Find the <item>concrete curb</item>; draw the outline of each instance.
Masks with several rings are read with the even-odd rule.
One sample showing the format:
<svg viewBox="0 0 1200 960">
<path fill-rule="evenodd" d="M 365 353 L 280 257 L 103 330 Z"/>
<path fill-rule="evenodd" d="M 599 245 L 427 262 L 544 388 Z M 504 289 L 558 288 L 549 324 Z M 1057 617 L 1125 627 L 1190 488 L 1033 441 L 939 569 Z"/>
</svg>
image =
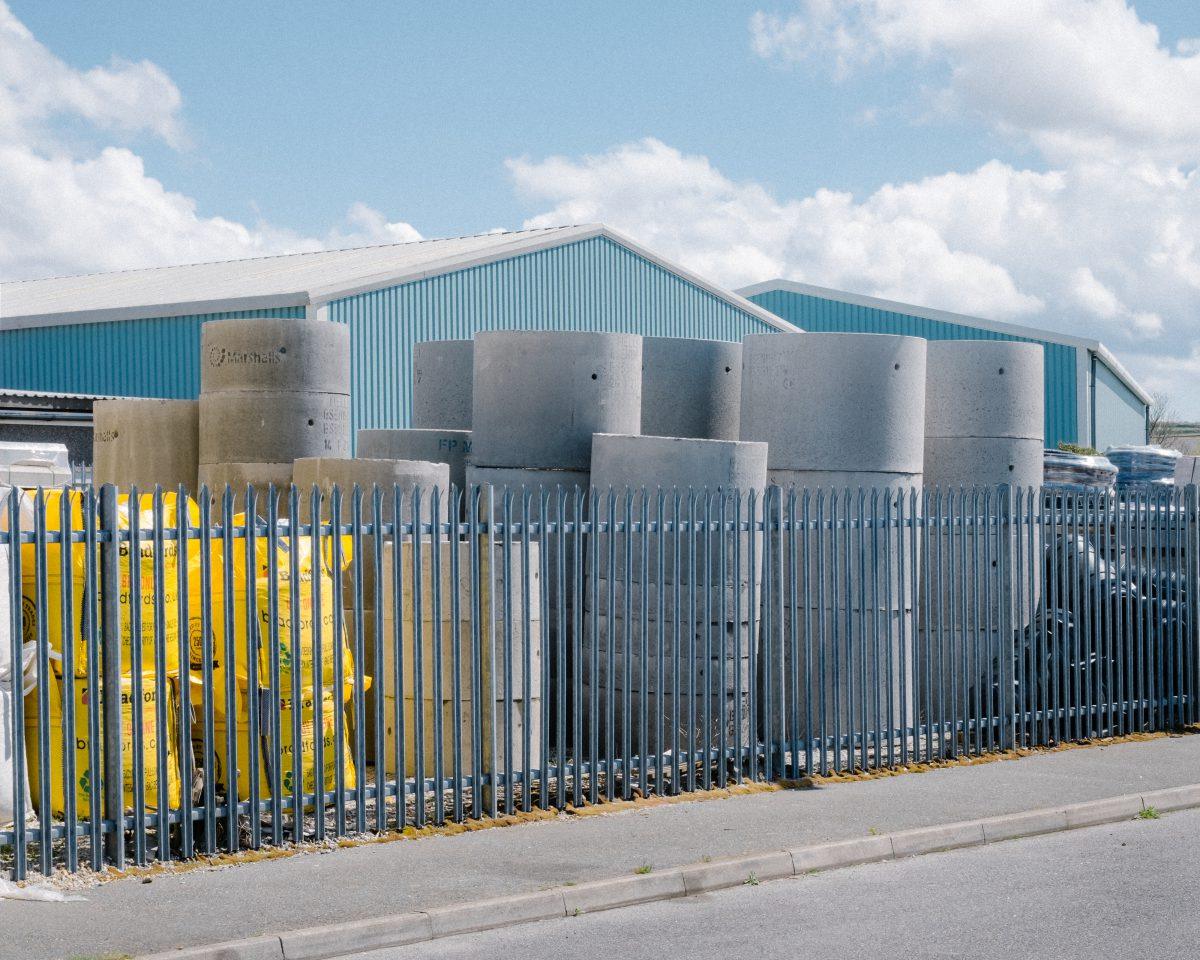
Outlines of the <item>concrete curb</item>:
<svg viewBox="0 0 1200 960">
<path fill-rule="evenodd" d="M 1147 809 L 1164 812 L 1200 807 L 1200 783 L 1136 795 L 1121 796 L 971 821 L 959 822 L 781 851 L 772 851 L 528 893 L 376 918 L 365 919 L 143 956 L 139 960 L 329 960 L 355 953 L 422 942 L 433 939 L 701 894 L 706 892 L 833 869 L 982 845 L 995 842 L 1129 820 Z"/>
</svg>

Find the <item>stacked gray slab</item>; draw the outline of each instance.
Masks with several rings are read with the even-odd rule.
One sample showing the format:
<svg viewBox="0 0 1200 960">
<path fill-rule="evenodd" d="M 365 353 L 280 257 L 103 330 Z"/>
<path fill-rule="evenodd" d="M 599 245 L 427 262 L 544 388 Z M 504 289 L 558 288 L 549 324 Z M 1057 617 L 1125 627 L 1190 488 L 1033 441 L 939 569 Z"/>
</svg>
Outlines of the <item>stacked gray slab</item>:
<svg viewBox="0 0 1200 960">
<path fill-rule="evenodd" d="M 447 464 L 449 471 L 449 481 L 456 489 L 460 498 L 465 498 L 466 471 L 471 449 L 471 430 L 414 428 L 410 429 L 364 429 L 357 432 L 356 455 L 363 458 L 412 460 Z"/>
<path fill-rule="evenodd" d="M 314 457 L 344 458 L 350 456 L 350 343 L 348 326 L 329 322 L 297 319 L 258 318 L 241 320 L 210 321 L 201 330 L 201 393 L 199 401 L 199 484 L 207 483 L 218 502 L 226 484 L 232 486 L 240 509 L 247 482 L 255 485 L 260 504 L 265 502 L 268 483 L 285 489 L 292 480 L 292 464 L 296 459 Z"/>
<path fill-rule="evenodd" d="M 589 567 L 585 595 L 583 663 L 585 728 L 595 730 L 601 757 L 699 750 L 743 744 L 750 728 L 751 674 L 757 638 L 750 628 L 759 603 L 759 580 L 749 572 L 759 566 L 760 537 L 720 531 L 709 534 L 604 533 Z M 767 480 L 767 445 L 762 443 L 597 434 L 593 441 L 592 476 L 597 489 L 615 494 L 601 500 L 599 518 L 602 523 L 626 518 L 684 524 L 744 517 L 750 496 L 761 497 Z"/>
<path fill-rule="evenodd" d="M 472 391 L 474 344 L 472 340 L 441 340 L 419 342 L 414 346 L 413 363 L 413 394 L 411 423 L 414 428 L 450 430 L 470 430 L 472 425 Z"/>
<path fill-rule="evenodd" d="M 198 438 L 198 403 L 194 400 L 177 400 L 131 398 L 95 401 L 93 412 L 93 478 L 96 485 L 115 484 L 124 492 L 134 485 L 142 492 L 153 492 L 156 484 L 167 490 L 177 490 L 181 484 L 188 491 L 194 491 L 197 474 Z"/>
<path fill-rule="evenodd" d="M 863 516 L 896 514 L 901 496 L 907 507 L 912 491 L 922 483 L 926 359 L 925 340 L 894 335 L 805 333 L 751 335 L 743 342 L 742 439 L 768 442 L 768 497 L 765 507 L 778 519 L 791 517 L 791 492 L 795 490 L 797 526 L 807 513 L 810 525 L 803 533 L 773 534 L 769 545 L 771 590 L 764 592 L 761 680 L 763 687 L 763 736 L 775 743 L 869 733 L 882 736 L 911 718 L 914 582 L 911 540 L 899 545 L 895 530 L 886 539 L 878 526 L 857 522 Z"/>
<path fill-rule="evenodd" d="M 513 498 L 513 521 L 522 519 L 525 490 L 531 501 L 529 520 L 573 519 L 576 507 L 586 514 L 594 433 L 638 434 L 641 420 L 642 339 L 637 335 L 587 332 L 500 331 L 479 333 L 475 338 L 471 460 L 467 469 L 468 490 L 480 484 L 483 512 L 494 509 L 499 520 L 507 488 Z M 556 549 L 557 536 L 543 537 L 542 558 L 550 574 L 542 587 L 547 600 L 545 629 L 550 652 L 547 667 L 551 684 L 566 684 L 572 660 L 558 656 L 559 645 L 570 652 L 574 606 L 572 573 L 577 559 L 571 548 L 583 540 L 568 536 L 565 554 Z M 558 569 L 564 570 L 561 587 Z"/>
<path fill-rule="evenodd" d="M 712 340 L 648 337 L 643 339 L 641 433 L 645 435 L 723 440 L 739 439 L 742 350 L 740 343 Z"/>
<path fill-rule="evenodd" d="M 931 508 L 960 517 L 1000 517 L 1012 514 L 1019 489 L 1023 508 L 1043 481 L 1044 407 L 1043 347 L 1039 344 L 1001 341 L 939 341 L 928 344 L 924 477 Z M 1020 532 L 1014 523 L 1003 536 L 999 526 L 959 524 L 930 543 L 921 584 L 928 594 L 921 602 L 923 628 L 917 679 L 921 709 L 931 721 L 942 721 L 986 704 L 999 705 L 998 696 L 984 697 L 982 691 L 1008 689 L 1010 708 L 1015 634 L 1027 626 L 1036 603 L 1038 577 L 1029 578 L 1028 557 L 1040 558 L 1037 537 L 1030 553 L 1027 535 L 1022 543 L 1023 570 L 1014 565 Z"/>
<path fill-rule="evenodd" d="M 303 521 L 311 522 L 311 505 L 314 486 L 321 495 L 319 518 L 324 524 L 332 521 L 332 497 L 335 487 L 340 493 L 339 523 L 353 523 L 355 488 L 359 490 L 362 524 L 394 523 L 396 491 L 402 496 L 402 523 L 412 523 L 419 489 L 420 509 L 418 515 L 422 524 L 430 523 L 435 487 L 442 498 L 448 485 L 448 469 L 445 464 L 383 459 L 301 458 L 294 462 L 293 481 L 298 489 Z M 363 535 L 343 576 L 342 595 L 346 632 L 354 649 L 359 648 L 356 612 L 358 606 L 356 580 L 361 581 L 362 639 L 364 673 L 374 675 L 376 665 L 376 610 L 383 614 L 385 593 L 392 585 L 377 578 L 374 536 Z M 368 692 L 365 729 L 368 753 L 374 753 L 375 688 Z M 381 537 L 380 552 L 390 549 L 394 536 Z M 380 493 L 381 509 L 377 518 L 374 508 L 375 489 Z M 439 519 L 445 521 L 445 503 L 439 501 Z"/>
</svg>

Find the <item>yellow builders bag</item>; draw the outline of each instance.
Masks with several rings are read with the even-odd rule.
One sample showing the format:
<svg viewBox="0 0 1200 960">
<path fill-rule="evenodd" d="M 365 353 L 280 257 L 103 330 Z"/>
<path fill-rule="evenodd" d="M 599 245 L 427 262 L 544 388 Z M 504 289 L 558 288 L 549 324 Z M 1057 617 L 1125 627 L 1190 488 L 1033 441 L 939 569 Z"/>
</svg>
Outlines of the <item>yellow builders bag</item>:
<svg viewBox="0 0 1200 960">
<path fill-rule="evenodd" d="M 296 541 L 298 563 L 294 572 L 288 538 L 280 538 L 276 552 L 276 572 L 272 578 L 269 549 L 265 536 L 255 542 L 255 587 L 254 636 L 247 635 L 248 604 L 245 541 L 235 540 L 232 561 L 232 592 L 226 596 L 224 572 L 226 563 L 223 544 L 214 540 L 210 567 L 212 588 L 211 611 L 212 661 L 214 715 L 226 717 L 227 609 L 233 608 L 234 669 L 240 688 L 250 683 L 249 664 L 252 649 L 257 652 L 258 686 L 269 687 L 272 660 L 273 626 L 278 645 L 280 690 L 291 691 L 293 670 L 299 669 L 302 687 L 313 688 L 318 671 L 315 662 L 318 640 L 321 657 L 320 676 L 324 689 L 332 688 L 335 678 L 335 657 L 341 655 L 344 678 L 353 678 L 353 658 L 344 617 L 339 641 L 335 636 L 334 572 L 330 563 L 330 550 L 323 548 L 320 560 L 314 561 L 311 539 L 305 536 Z M 204 680 L 204 637 L 199 569 L 195 570 L 190 599 L 190 668 L 194 686 Z M 192 700 L 194 707 L 202 703 L 193 685 Z M 242 514 L 232 520 L 236 526 L 246 522 Z M 292 605 L 293 589 L 298 607 L 294 619 Z M 274 619 L 270 602 L 274 593 L 276 605 Z"/>
<path fill-rule="evenodd" d="M 133 678 L 123 677 L 121 681 L 121 740 L 124 804 L 126 812 L 133 811 L 135 762 L 132 740 L 136 724 L 142 731 L 143 757 L 141 767 L 143 777 L 145 812 L 156 810 L 160 801 L 158 746 L 161 734 L 166 741 L 167 804 L 173 809 L 181 803 L 181 788 L 176 740 L 178 727 L 173 681 L 166 681 L 166 730 L 160 731 L 158 724 L 158 692 L 153 674 L 143 676 L 139 703 L 133 703 Z M 89 684 L 83 677 L 74 679 L 74 788 L 76 817 L 85 819 L 91 816 L 90 793 L 93 779 L 103 776 L 103 743 L 97 746 L 94 768 L 89 731 L 89 705 L 101 686 Z M 65 817 L 65 799 L 63 759 L 63 702 L 64 680 L 52 669 L 49 690 L 50 800 L 51 817 Z M 25 698 L 25 737 L 33 802 L 40 807 L 40 747 L 38 731 L 38 693 L 36 689 Z"/>
<path fill-rule="evenodd" d="M 317 715 L 315 691 L 310 688 L 304 690 L 299 705 L 301 732 L 299 751 L 303 792 L 310 794 L 317 792 L 316 747 L 319 737 L 323 753 L 322 791 L 331 792 L 336 787 L 336 712 L 344 709 L 343 699 L 335 697 L 331 689 L 322 692 L 319 726 Z M 254 750 L 258 763 L 260 800 L 271 797 L 274 763 L 274 750 L 271 729 L 271 700 L 269 690 L 262 689 L 253 697 L 243 690 L 247 703 L 258 703 L 259 728 Z M 283 797 L 290 796 L 295 782 L 295 758 L 297 754 L 294 726 L 297 709 L 289 691 L 285 690 L 279 701 L 279 778 Z M 250 765 L 251 747 L 246 717 L 239 717 L 236 737 L 238 772 L 237 792 L 240 800 L 248 800 L 250 793 Z M 348 790 L 356 785 L 356 771 L 349 736 L 349 722 L 343 713 L 343 754 L 344 783 Z M 227 726 L 222 722 L 217 724 L 218 761 L 217 780 L 224 787 L 229 788 L 224 768 L 224 746 Z"/>
<path fill-rule="evenodd" d="M 137 557 L 133 557 L 130 542 L 122 542 L 119 553 L 122 659 L 122 672 L 125 677 L 133 675 L 133 603 L 136 598 L 140 617 L 141 663 L 143 671 L 155 669 L 156 609 L 160 601 L 156 592 L 156 554 L 161 553 L 162 594 L 161 598 L 162 642 L 167 676 L 179 676 L 179 540 L 164 540 L 159 551 L 149 533 L 140 542 Z M 64 620 L 63 544 L 46 543 L 43 561 L 46 588 L 46 607 L 38 606 L 39 557 L 35 543 L 25 543 L 21 547 L 22 572 L 23 632 L 26 641 L 37 640 L 40 618 L 45 617 L 50 647 L 61 654 L 67 641 L 73 645 L 73 668 L 76 676 L 87 676 L 87 649 L 84 622 L 85 604 L 91 603 L 98 619 L 98 603 L 87 591 L 87 546 L 82 542 L 69 544 L 70 622 Z M 56 490 L 44 492 L 46 531 L 61 531 L 63 497 L 68 497 L 70 532 L 84 531 L 84 493 Z M 154 528 L 154 495 L 145 493 L 132 507 L 128 495 L 118 497 L 118 524 L 122 530 L 130 530 L 131 518 L 143 532 Z M 163 528 L 177 528 L 181 522 L 198 524 L 198 509 L 187 497 L 181 503 L 176 493 L 163 493 Z M 33 498 L 29 498 L 30 511 L 23 511 L 23 530 L 33 530 Z M 100 580 L 98 548 L 94 566 L 97 590 Z M 188 546 L 193 555 L 199 550 L 194 542 Z M 134 583 L 140 588 L 135 599 Z"/>
</svg>

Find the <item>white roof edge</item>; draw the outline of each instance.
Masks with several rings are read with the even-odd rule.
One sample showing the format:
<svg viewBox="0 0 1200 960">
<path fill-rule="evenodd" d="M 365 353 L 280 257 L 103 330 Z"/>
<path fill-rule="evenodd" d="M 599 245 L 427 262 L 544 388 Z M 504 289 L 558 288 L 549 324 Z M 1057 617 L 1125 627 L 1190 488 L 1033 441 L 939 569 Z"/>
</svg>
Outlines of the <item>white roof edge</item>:
<svg viewBox="0 0 1200 960">
<path fill-rule="evenodd" d="M 302 291 L 288 293 L 194 301 L 164 303 L 100 309 L 12 316 L 0 314 L 0 331 L 78 324 L 87 324 L 203 314 L 272 309 L 306 305 L 308 301 L 307 293 Z"/>
<path fill-rule="evenodd" d="M 428 262 L 406 269 L 387 271 L 361 278 L 350 284 L 333 284 L 309 290 L 307 295 L 311 304 L 319 305 L 347 297 L 467 268 L 599 235 L 603 229 L 601 224 L 585 224 L 566 228 L 552 228 L 543 235 L 515 239 L 483 251 L 471 251 Z"/>
<path fill-rule="evenodd" d="M 544 236 L 524 237 L 484 252 L 465 253 L 422 265 L 413 269 L 387 272 L 363 279 L 350 286 L 344 284 L 315 289 L 309 292 L 310 302 L 317 305 L 351 296 L 447 273 L 603 235 L 640 256 L 673 273 L 783 332 L 801 332 L 798 328 L 735 292 L 717 285 L 645 248 L 628 236 L 599 222 L 558 229 Z"/>
<path fill-rule="evenodd" d="M 1099 341 L 1027 326 L 946 311 L 784 279 L 772 279 L 740 288 L 736 292 L 744 297 L 772 291 L 781 290 L 938 321 L 979 328 L 995 332 L 1066 345 L 1086 350 L 1097 355 L 1128 388 L 1144 403 L 1152 402 L 1150 396 L 1107 348 Z"/>
<path fill-rule="evenodd" d="M 662 268 L 674 273 L 691 283 L 743 310 L 782 332 L 798 333 L 803 332 L 801 328 L 785 320 L 747 299 L 743 293 L 718 286 L 689 270 L 650 251 L 631 238 L 616 229 L 600 224 L 600 233 Z"/>
</svg>

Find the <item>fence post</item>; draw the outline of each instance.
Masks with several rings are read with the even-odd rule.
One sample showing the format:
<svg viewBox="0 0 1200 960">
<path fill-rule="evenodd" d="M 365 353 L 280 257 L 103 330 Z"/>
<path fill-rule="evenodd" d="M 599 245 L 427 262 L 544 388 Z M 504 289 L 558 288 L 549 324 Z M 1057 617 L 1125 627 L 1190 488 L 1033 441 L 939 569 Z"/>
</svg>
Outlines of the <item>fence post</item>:
<svg viewBox="0 0 1200 960">
<path fill-rule="evenodd" d="M 105 818 L 113 821 L 113 830 L 105 836 L 105 856 L 116 869 L 124 868 L 123 795 L 123 775 L 121 745 L 121 650 L 119 542 L 117 507 L 117 487 L 106 483 L 101 489 L 100 512 L 101 530 L 108 534 L 100 546 L 101 561 L 100 616 L 102 651 L 102 678 L 103 795 Z"/>
</svg>

